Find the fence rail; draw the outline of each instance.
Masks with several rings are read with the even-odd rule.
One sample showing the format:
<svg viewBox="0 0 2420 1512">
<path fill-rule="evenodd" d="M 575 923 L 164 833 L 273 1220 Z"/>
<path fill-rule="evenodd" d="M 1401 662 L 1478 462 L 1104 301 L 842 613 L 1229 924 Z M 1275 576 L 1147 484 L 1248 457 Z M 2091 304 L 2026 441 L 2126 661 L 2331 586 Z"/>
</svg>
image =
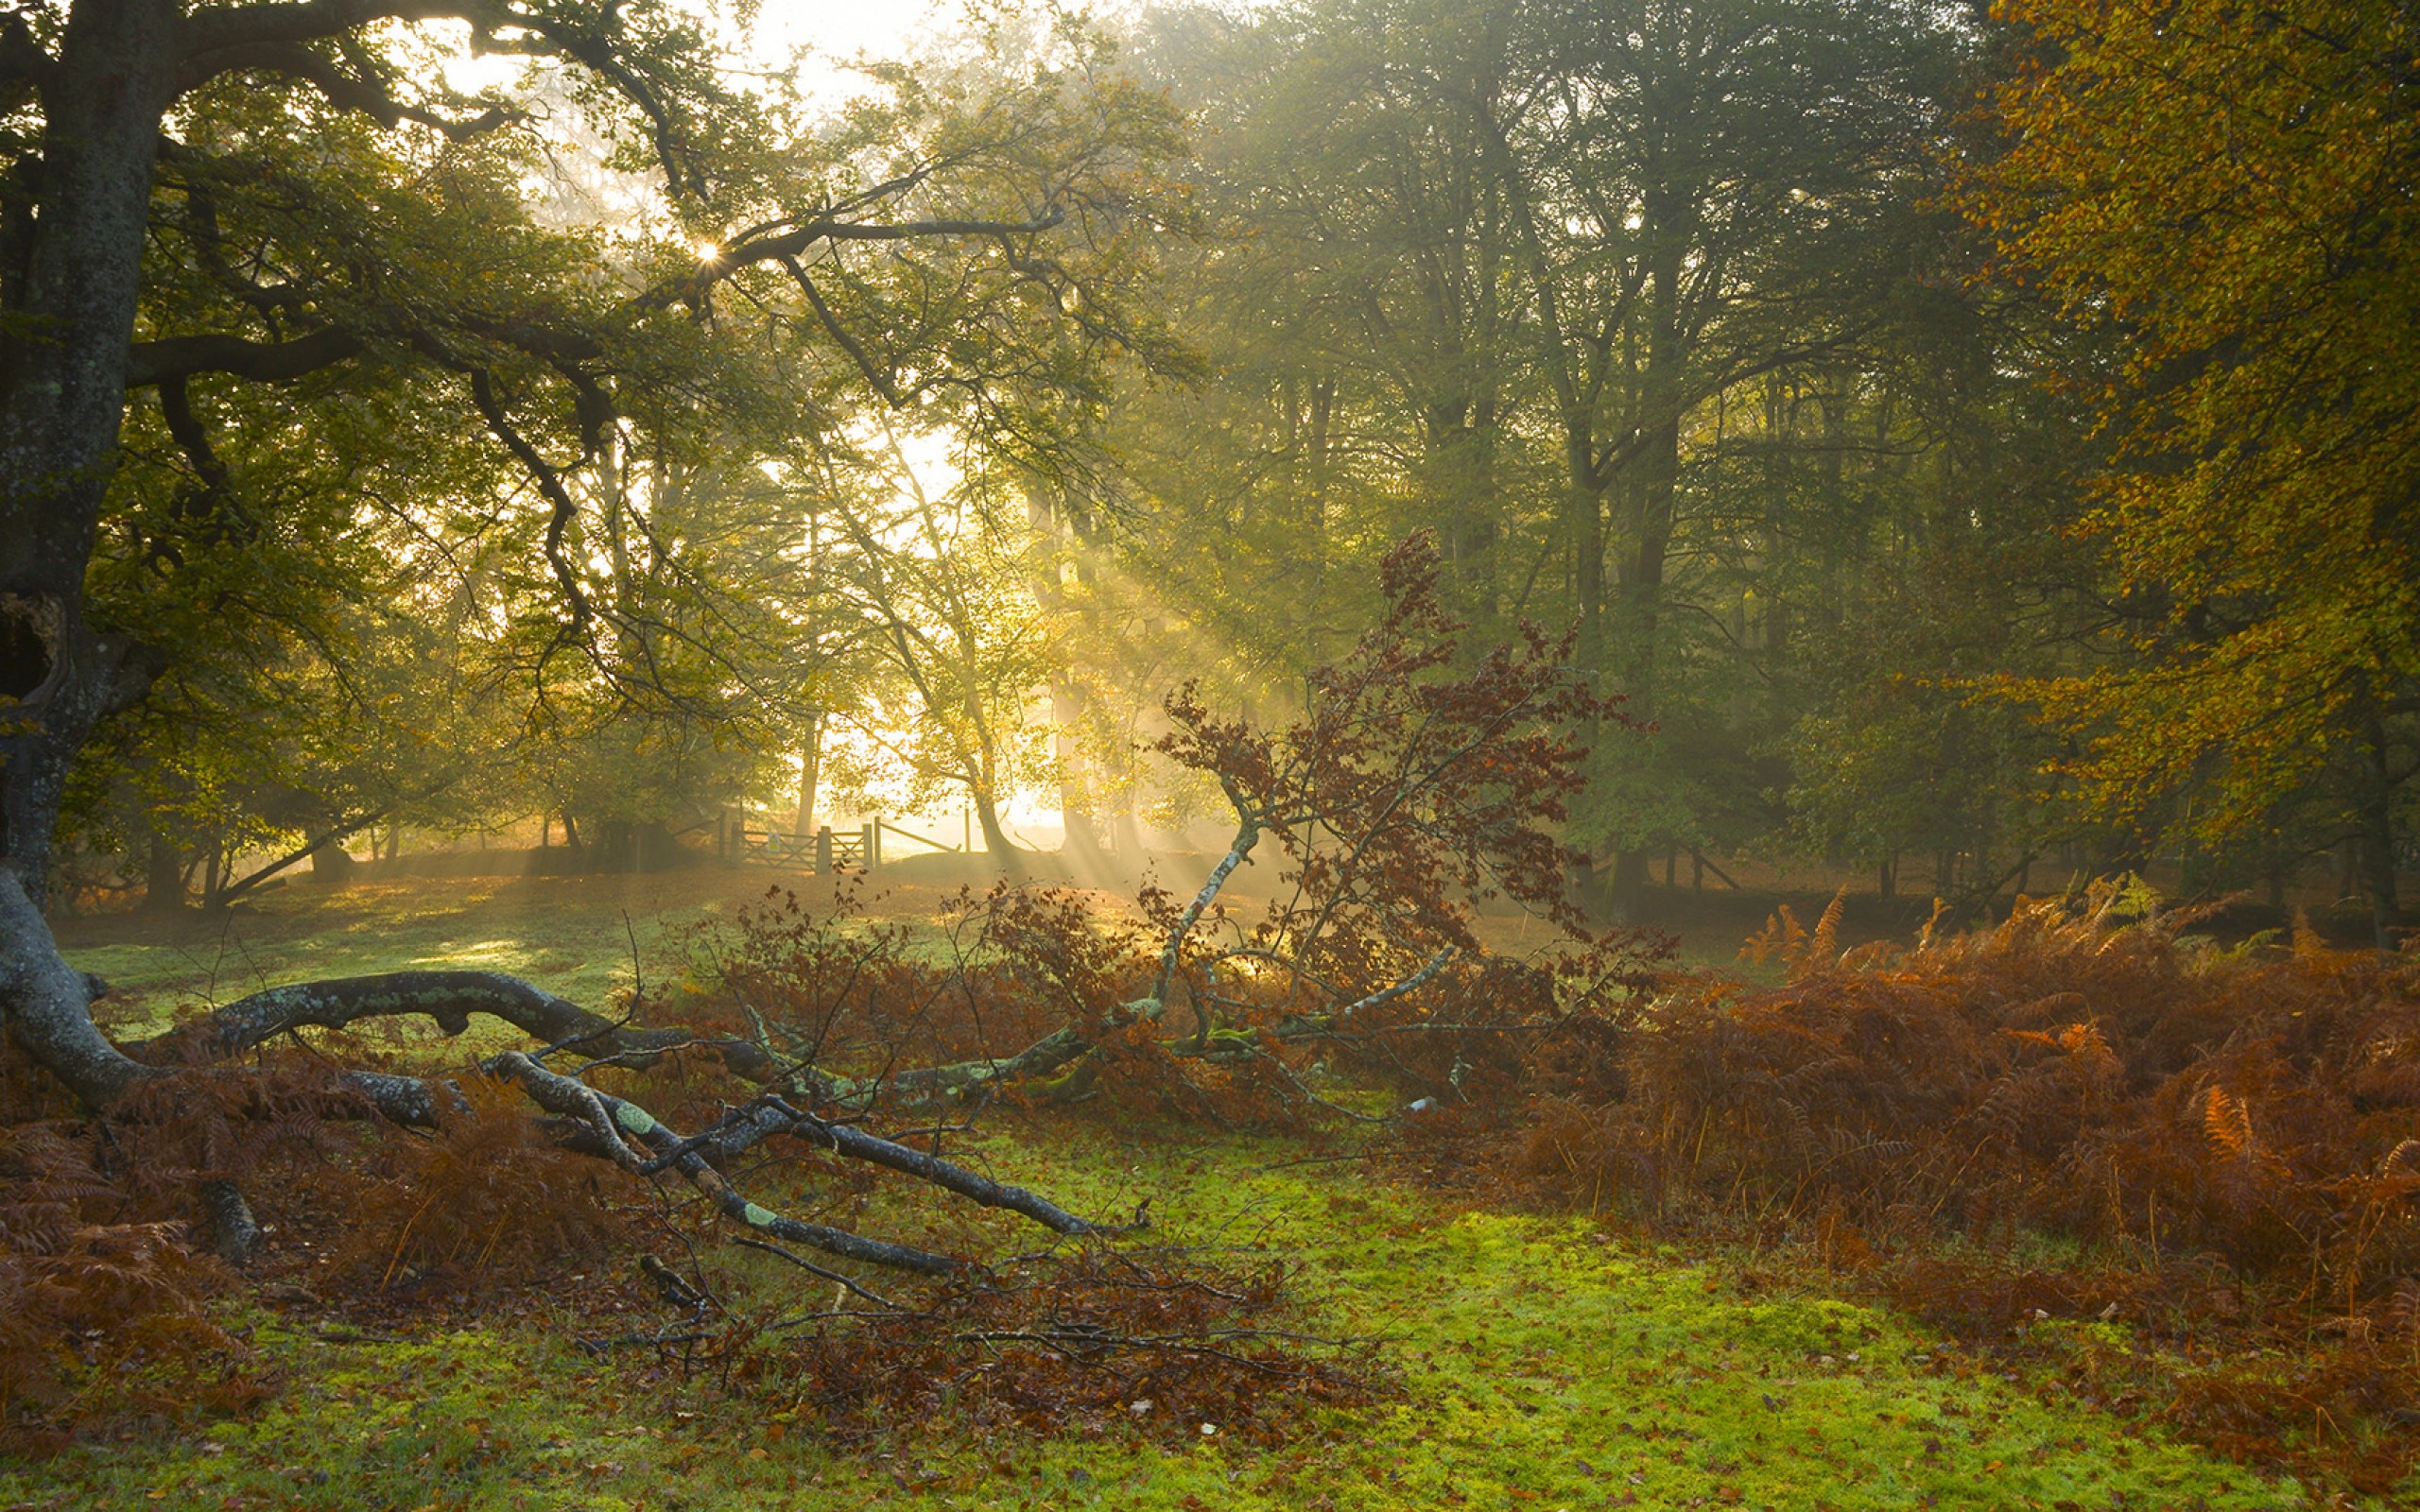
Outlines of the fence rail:
<svg viewBox="0 0 2420 1512">
<path fill-rule="evenodd" d="M 799 868 L 818 872 L 878 870 L 884 863 L 883 837 L 886 833 L 943 852 L 959 852 L 961 849 L 901 828 L 878 817 L 851 831 L 837 831 L 826 825 L 811 836 L 771 828 L 753 814 L 727 813 L 718 833 L 717 850 L 725 859 L 749 864 Z"/>
<path fill-rule="evenodd" d="M 873 826 L 877 831 L 886 832 L 928 847 L 936 851 L 949 853 L 959 853 L 965 847 L 946 843 L 901 828 L 877 817 Z"/>
</svg>

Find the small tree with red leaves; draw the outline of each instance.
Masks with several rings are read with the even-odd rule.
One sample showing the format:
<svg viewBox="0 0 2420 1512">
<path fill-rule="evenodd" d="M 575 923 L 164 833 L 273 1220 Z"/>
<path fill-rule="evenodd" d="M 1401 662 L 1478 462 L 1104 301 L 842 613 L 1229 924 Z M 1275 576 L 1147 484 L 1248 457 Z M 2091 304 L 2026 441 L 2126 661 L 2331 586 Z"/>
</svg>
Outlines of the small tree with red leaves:
<svg viewBox="0 0 2420 1512">
<path fill-rule="evenodd" d="M 1182 765 L 1215 776 L 1237 815 L 1235 841 L 1189 903 L 1158 898 L 1166 941 L 1151 999 L 1164 1005 L 1181 982 L 1188 988 L 1199 1051 L 1224 1026 L 1237 1048 L 1267 1034 L 1292 1042 L 1322 1039 L 1382 1048 L 1385 1064 L 1415 1073 L 1428 1061 L 1472 1069 L 1475 1035 L 1502 1043 L 1505 1030 L 1547 1028 L 1611 993 L 1636 989 L 1664 946 L 1651 935 L 1596 932 L 1571 899 L 1558 827 L 1582 784 L 1582 733 L 1630 719 L 1569 663 L 1574 641 L 1524 626 L 1519 644 L 1496 646 L 1465 670 L 1459 657 L 1462 625 L 1443 609 L 1434 539 L 1421 531 L 1395 547 L 1381 568 L 1388 611 L 1343 659 L 1310 674 L 1305 713 L 1285 729 L 1265 731 L 1213 713 L 1190 684 L 1167 700 L 1176 729 L 1159 747 Z M 1265 841 L 1281 852 L 1283 870 L 1266 916 L 1247 929 L 1228 922 L 1216 902 L 1221 889 Z M 1551 942 L 1523 962 L 1490 954 L 1476 929 L 1480 909 L 1500 901 L 1547 922 Z"/>
</svg>

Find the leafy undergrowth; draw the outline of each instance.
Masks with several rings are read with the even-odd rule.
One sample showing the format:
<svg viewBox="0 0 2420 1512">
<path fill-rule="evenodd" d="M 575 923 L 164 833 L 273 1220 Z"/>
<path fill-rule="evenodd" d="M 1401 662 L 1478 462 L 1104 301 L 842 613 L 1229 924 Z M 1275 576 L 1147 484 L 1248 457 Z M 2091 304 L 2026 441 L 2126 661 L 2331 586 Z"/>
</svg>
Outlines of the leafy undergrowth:
<svg viewBox="0 0 2420 1512">
<path fill-rule="evenodd" d="M 1744 1506 L 2283 1506 L 2350 1486 L 2409 1500 L 2388 1400 L 2341 1361 L 2395 1362 L 2401 1146 L 2325 1190 L 2280 1129 L 2337 1129 L 2319 1092 L 2293 1124 L 2229 1081 L 2180 1104 L 2131 1088 L 2067 1022 L 2097 1025 L 2122 1060 L 2130 1010 L 2155 1025 L 2196 1014 L 2203 957 L 2142 935 L 2118 950 L 2084 936 L 2086 989 L 2063 985 L 2040 937 L 1995 957 L 1988 940 L 1859 975 L 1785 929 L 1794 979 L 1775 990 L 1680 980 L 1655 1015 L 1590 1014 L 1546 1034 L 1396 1057 L 1397 1082 L 1501 1102 L 1362 1125 L 1367 1146 L 1219 1129 L 1248 1116 L 1294 1125 L 1313 1104 L 1375 1113 L 1404 1099 L 1336 1074 L 1355 1058 L 1265 1047 L 1285 1076 L 1254 1082 L 1117 1040 L 1081 1101 L 1004 1095 L 976 1130 L 931 1133 L 951 1155 L 1110 1222 L 1150 1208 L 1150 1228 L 1076 1246 L 805 1148 L 744 1161 L 749 1191 L 800 1216 L 992 1263 L 949 1284 L 804 1274 L 764 1248 L 710 1244 L 707 1209 L 563 1150 L 496 1086 L 462 1079 L 468 1109 L 432 1140 L 379 1138 L 320 1106 L 346 1091 L 305 1057 L 266 1080 L 189 1072 L 83 1155 L 31 1132 L 73 1118 L 0 1063 L 15 1129 L 0 1207 L 0 1313 L 46 1306 L 3 1379 L 43 1383 L 48 1400 L 5 1402 L 43 1458 L 0 1463 L 0 1506 L 1155 1507 Z M 894 933 L 771 909 L 745 951 L 659 988 L 761 1016 L 848 1067 L 1006 1049 L 1070 1011 L 1088 1025 L 1132 993 L 1118 933 L 998 902 L 943 961 Z M 2111 1151 L 2083 1108 L 2163 1108 L 2204 1193 L 2198 1208 L 2170 1195 L 2157 1258 L 2088 1231 L 2045 1246 L 2026 1192 L 2072 1198 L 2068 1148 Z M 274 1168 L 247 1181 L 274 1242 L 240 1285 L 196 1261 L 180 1287 L 118 1303 L 44 1280 L 103 1274 L 112 1244 L 190 1242 L 153 1194 Z M 2301 1283 L 2274 1227 L 2225 1266 L 2173 1250 L 2184 1235 L 2223 1243 L 2229 1201 L 2315 1198 L 2369 1202 L 2367 1226 L 2334 1228 Z M 705 1056 L 597 1074 L 680 1126 L 700 1126 L 734 1089 Z M 1966 1117 L 1944 1085 L 1994 1112 L 1965 1165 L 1932 1163 L 1923 1119 Z M 2366 981 L 2351 962 L 2311 954 L 2334 972 L 2317 998 L 2263 989 L 2226 1024 L 2255 1028 Z M 406 1066 L 428 1046 L 357 1035 L 318 1045 L 344 1063 Z M 1624 1212 L 1626 1228 L 1532 1211 L 1542 1192 Z M 997 955 L 980 941 L 1026 934 L 1059 954 Z M 2394 1128 L 2349 1101 L 2357 1150 Z M 2342 1254 L 2377 1268 L 2335 1307 Z M 2310 1349 L 2310 1327 L 2343 1318 L 2342 1348 Z M 2317 1058 L 2273 1057 L 2325 1091 Z M 2320 1015 L 2330 1025 L 2401 1022 L 2365 1011 Z M 2168 1039 L 2187 1067 L 2210 1051 L 2190 1036 Z M 1475 988 L 1544 989 L 1518 974 Z"/>
<path fill-rule="evenodd" d="M 1427 1122 L 1426 1160 L 1516 1199 L 1524 1180 L 1659 1232 L 1690 1231 L 1781 1244 L 1851 1293 L 1882 1297 L 2084 1400 L 2174 1430 L 2239 1461 L 2375 1495 L 2420 1492 L 2420 961 L 2330 950 L 2304 930 L 2290 951 L 2224 953 L 2181 934 L 2187 916 L 2157 914 L 2141 891 L 2111 885 L 2078 902 L 2031 903 L 1997 928 L 1900 951 L 1875 945 L 1839 955 L 1826 919 L 1810 934 L 1784 914 L 1757 945 L 1785 958 L 1789 979 L 1778 988 L 1685 978 L 1628 1016 L 1585 1069 L 1543 1068 L 1522 1115 L 1475 1108 Z"/>
<path fill-rule="evenodd" d="M 429 1288 L 382 1313 L 343 1312 L 289 1281 L 224 1309 L 218 1321 L 250 1340 L 244 1369 L 276 1390 L 226 1416 L 142 1424 L 35 1462 L 0 1463 L 0 1505 L 67 1508 L 215 1507 L 959 1508 L 981 1507 L 1370 1508 L 1478 1506 L 2290 1506 L 2300 1492 L 2095 1412 L 2002 1361 L 1945 1343 L 1882 1307 L 1830 1299 L 1724 1248 L 1639 1247 L 1576 1219 L 1468 1211 L 1405 1186 L 1372 1184 L 1350 1159 L 1304 1165 L 1299 1144 L 1231 1135 L 1134 1140 L 1096 1125 L 1050 1121 L 986 1136 L 962 1153 L 999 1159 L 1088 1211 L 1121 1212 L 1151 1197 L 1155 1251 L 1233 1278 L 1288 1271 L 1296 1313 L 1256 1325 L 1382 1338 L 1387 1367 L 1363 1403 L 1297 1394 L 1257 1426 L 1162 1388 L 1144 1361 L 1091 1406 L 1036 1424 L 983 1390 L 835 1401 L 805 1383 L 722 1370 L 714 1341 L 590 1352 L 580 1341 L 661 1326 L 666 1312 L 628 1272 L 562 1268 L 499 1301 Z M 841 1311 L 845 1293 L 806 1291 L 770 1259 L 734 1277 L 750 1301 Z M 957 1369 L 1011 1373 L 1019 1340 L 959 1348 Z M 1049 1285 L 1057 1262 L 1034 1260 L 1030 1275 Z"/>
</svg>

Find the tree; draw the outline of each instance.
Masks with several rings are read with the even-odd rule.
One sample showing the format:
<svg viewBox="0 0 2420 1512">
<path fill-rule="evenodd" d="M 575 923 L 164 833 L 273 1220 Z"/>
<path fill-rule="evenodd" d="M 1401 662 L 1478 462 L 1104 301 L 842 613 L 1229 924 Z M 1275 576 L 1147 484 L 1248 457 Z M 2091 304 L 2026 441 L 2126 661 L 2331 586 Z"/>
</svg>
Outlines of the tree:
<svg viewBox="0 0 2420 1512">
<path fill-rule="evenodd" d="M 130 391 L 152 390 L 206 507 L 225 501 L 212 432 L 219 398 L 319 377 L 337 410 L 378 387 L 333 382 L 337 374 L 402 375 L 456 454 L 487 459 L 431 502 L 470 512 L 456 540 L 500 521 L 527 528 L 531 553 L 514 566 L 546 584 L 548 616 L 511 616 L 534 672 L 578 663 L 597 687 L 627 691 L 678 621 L 591 580 L 594 556 L 668 494 L 633 488 L 633 465 L 683 412 L 706 409 L 721 433 L 768 405 L 758 366 L 717 360 L 727 341 L 823 376 L 784 393 L 856 393 L 1046 460 L 1098 396 L 1098 364 L 1155 344 L 1149 321 L 1128 320 L 1158 163 L 1178 146 L 1167 111 L 1105 71 L 1079 37 L 1057 36 L 1009 74 L 889 78 L 890 91 L 831 136 L 803 127 L 788 105 L 727 90 L 698 19 L 665 4 L 285 0 L 189 9 L 174 0 L 78 0 L 11 11 L 0 30 L 11 165 L 0 203 L 0 1007 L 13 1040 L 95 1110 L 171 1074 L 113 1043 L 92 1022 L 89 982 L 60 960 L 41 913 L 67 782 L 96 722 L 141 700 L 170 653 L 91 610 L 96 543 L 123 524 L 120 457 Z M 467 26 L 473 45 L 559 69 L 568 97 L 599 123 L 622 165 L 662 175 L 662 199 L 627 242 L 543 222 L 524 189 L 535 151 L 527 104 L 499 94 L 467 101 L 447 89 L 411 27 L 440 20 Z M 297 1025 L 422 1013 L 453 1029 L 472 1011 L 498 1012 L 547 1044 L 658 1046 L 523 984 L 441 974 L 437 978 L 311 986 L 255 1003 L 204 1047 L 223 1057 Z M 581 1124 L 620 1164 L 680 1170 L 763 1226 L 689 1148 L 637 1155 L 658 1130 L 526 1057 L 494 1064 L 542 1106 Z M 426 1125 L 451 1104 L 440 1086 L 363 1073 L 346 1085 L 392 1121 Z M 330 510 L 329 529 L 354 540 L 366 501 L 354 494 Z"/>
<path fill-rule="evenodd" d="M 834 710 L 876 754 L 876 765 L 906 773 L 914 805 L 954 789 L 970 804 L 990 855 L 1007 864 L 1017 854 L 1000 814 L 1015 794 L 1040 785 L 1051 761 L 1028 710 L 1054 669 L 1052 633 L 1028 588 L 1037 548 L 1021 512 L 1013 517 L 976 473 L 940 490 L 920 479 L 894 437 L 857 476 L 836 487 L 835 526 L 847 540 L 820 565 L 837 604 L 852 618 L 862 673 L 853 697 Z"/>
<path fill-rule="evenodd" d="M 1236 823 L 1232 841 L 1190 899 L 1146 888 L 1143 929 L 1093 926 L 1077 899 L 996 890 L 978 912 L 987 941 L 1064 1000 L 1063 1024 L 1014 1052 L 905 1074 L 902 1086 L 948 1085 L 966 1094 L 1011 1081 L 1056 1076 L 1055 1095 L 1091 1096 L 1098 1077 L 1171 1014 L 1189 1012 L 1189 1036 L 1144 1053 L 1265 1072 L 1303 1097 L 1286 1056 L 1333 1047 L 1447 1097 L 1478 1064 L 1500 1071 L 1543 1040 L 1591 1021 L 1587 1012 L 1646 988 L 1662 943 L 1626 930 L 1592 931 L 1564 886 L 1567 854 L 1554 833 L 1583 780 L 1573 728 L 1619 728 L 1624 716 L 1571 666 L 1572 640 L 1526 628 L 1519 641 L 1464 655 L 1461 624 L 1443 608 L 1442 563 L 1432 536 L 1415 532 L 1383 558 L 1378 586 L 1387 609 L 1341 658 L 1311 671 L 1302 717 L 1275 727 L 1210 709 L 1198 683 L 1167 695 L 1162 753 L 1218 785 Z M 1241 867 L 1272 858 L 1277 871 L 1267 913 L 1248 929 L 1225 919 L 1220 894 Z M 1523 958 L 1496 953 L 1479 936 L 1478 911 L 1511 905 L 1545 921 L 1544 939 Z M 884 1082 L 807 1071 L 843 1101 L 880 1095 Z M 854 980 L 863 964 L 843 959 L 821 969 Z"/>
<path fill-rule="evenodd" d="M 1436 538 L 1419 531 L 1391 550 L 1379 572 L 1387 610 L 1342 658 L 1311 673 L 1304 717 L 1276 730 L 1214 713 L 1187 687 L 1167 703 L 1174 729 L 1161 746 L 1183 765 L 1216 776 L 1237 818 L 1235 838 L 1198 894 L 1172 917 L 1150 1000 L 1165 1004 L 1182 978 L 1196 1006 L 1197 1042 L 1206 1042 L 1218 1015 L 1235 1010 L 1281 1038 L 1385 1040 L 1390 1035 L 1443 1031 L 1448 1052 L 1502 1032 L 1547 1031 L 1579 1001 L 1640 987 L 1657 950 L 1624 931 L 1593 933 L 1564 885 L 1568 851 L 1553 833 L 1584 781 L 1573 729 L 1620 728 L 1628 718 L 1570 665 L 1575 637 L 1551 638 L 1533 628 L 1457 669 L 1462 626 L 1445 610 Z M 1489 954 L 1474 930 L 1477 906 L 1502 899 L 1555 925 L 1558 945 L 1581 944 L 1576 960 L 1556 963 L 1578 983 L 1578 995 L 1521 993 L 1485 972 Z M 1202 925 L 1222 886 L 1267 838 L 1278 849 L 1281 868 L 1266 917 L 1227 944 Z M 1427 999 L 1403 1002 L 1436 981 Z"/>
<path fill-rule="evenodd" d="M 1603 668 L 1642 717 L 1685 719 L 1696 713 L 1681 697 L 1671 573 L 1689 499 L 1683 468 L 1708 404 L 1766 374 L 1841 352 L 1877 319 L 1911 198 L 1923 180 L 1922 145 L 1950 55 L 1939 22 L 1915 9 L 1812 3 L 1617 6 L 1563 19 L 1535 43 L 1562 87 L 1512 94 L 1488 119 L 1516 213 L 1526 297 L 1533 302 L 1538 355 L 1564 458 L 1564 530 L 1585 661 Z M 1635 912 L 1651 845 L 1675 837 L 1634 803 L 1609 803 L 1583 816 L 1582 833 L 1616 850 L 1616 906 Z"/>
<path fill-rule="evenodd" d="M 2036 56 L 1997 95 L 2006 141 L 1970 163 L 1965 203 L 1998 237 L 2014 275 L 2039 282 L 2078 322 L 2116 332 L 2127 344 L 2121 365 L 2082 374 L 2121 452 L 2087 524 L 2109 542 L 2116 584 L 2148 627 L 2131 637 L 2132 662 L 2018 686 L 2081 741 L 2068 769 L 2120 815 L 2190 803 L 2193 828 L 2208 842 L 2260 833 L 2307 783 L 2345 782 L 2338 806 L 2358 840 L 2381 945 L 2402 918 L 2394 872 L 2420 749 L 2420 577 L 2412 500 L 2420 490 L 2420 216 L 2410 192 L 2420 164 L 2413 20 L 2408 8 L 2353 0 L 2266 9 L 2188 0 L 2181 6 L 2026 0 L 2008 18 L 2030 31 Z"/>
<path fill-rule="evenodd" d="M 1678 844 L 1747 842 L 1778 826 L 1771 747 L 1796 716 L 1796 682 L 1771 665 L 1789 642 L 1784 619 L 1747 609 L 1838 598 L 1862 541 L 1809 593 L 1808 508 L 1771 508 L 1761 484 L 1860 450 L 1908 451 L 1903 403 L 1878 444 L 1844 436 L 1848 408 L 1885 387 L 1882 335 L 1940 256 L 1915 206 L 1940 177 L 1929 156 L 1958 58 L 1958 37 L 1932 10 L 1802 0 L 1570 7 L 1338 0 L 1270 17 L 1250 29 L 1188 13 L 1164 25 L 1150 56 L 1218 127 L 1203 171 L 1205 201 L 1251 233 L 1214 244 L 1176 271 L 1192 292 L 1185 325 L 1221 369 L 1201 395 L 1142 395 L 1121 438 L 1146 513 L 1134 559 L 1188 588 L 1186 611 L 1227 634 L 1246 666 L 1298 673 L 1321 624 L 1367 590 L 1371 558 L 1410 520 L 1439 525 L 1449 599 L 1491 644 L 1524 615 L 1577 622 L 1581 661 L 1663 729 L 1656 738 L 1596 740 L 1591 788 L 1573 801 L 1573 837 L 1615 854 L 1618 902 L 1635 912 L 1650 853 Z M 1772 392 L 1821 389 L 1830 424 L 1746 422 Z M 1852 471 L 1829 494 L 1842 543 L 1887 489 Z"/>
</svg>

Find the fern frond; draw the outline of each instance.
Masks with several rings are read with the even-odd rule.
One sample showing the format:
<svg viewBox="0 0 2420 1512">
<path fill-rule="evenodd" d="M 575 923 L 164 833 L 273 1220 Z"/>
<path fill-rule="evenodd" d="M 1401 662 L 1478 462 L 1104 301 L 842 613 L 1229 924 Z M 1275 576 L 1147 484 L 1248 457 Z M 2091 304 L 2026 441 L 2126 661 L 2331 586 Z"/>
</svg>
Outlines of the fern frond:
<svg viewBox="0 0 2420 1512">
<path fill-rule="evenodd" d="M 2222 1088 L 2212 1086 L 2204 1103 L 2204 1121 L 2205 1132 L 2213 1147 L 2227 1158 L 2247 1159 L 2258 1149 L 2247 1108 L 2243 1101 L 2231 1095 Z"/>
<path fill-rule="evenodd" d="M 1839 953 L 1838 938 L 1848 890 L 1845 885 L 1837 891 L 1821 915 L 1802 954 L 1802 964 L 1812 967 L 1830 964 Z"/>
</svg>

